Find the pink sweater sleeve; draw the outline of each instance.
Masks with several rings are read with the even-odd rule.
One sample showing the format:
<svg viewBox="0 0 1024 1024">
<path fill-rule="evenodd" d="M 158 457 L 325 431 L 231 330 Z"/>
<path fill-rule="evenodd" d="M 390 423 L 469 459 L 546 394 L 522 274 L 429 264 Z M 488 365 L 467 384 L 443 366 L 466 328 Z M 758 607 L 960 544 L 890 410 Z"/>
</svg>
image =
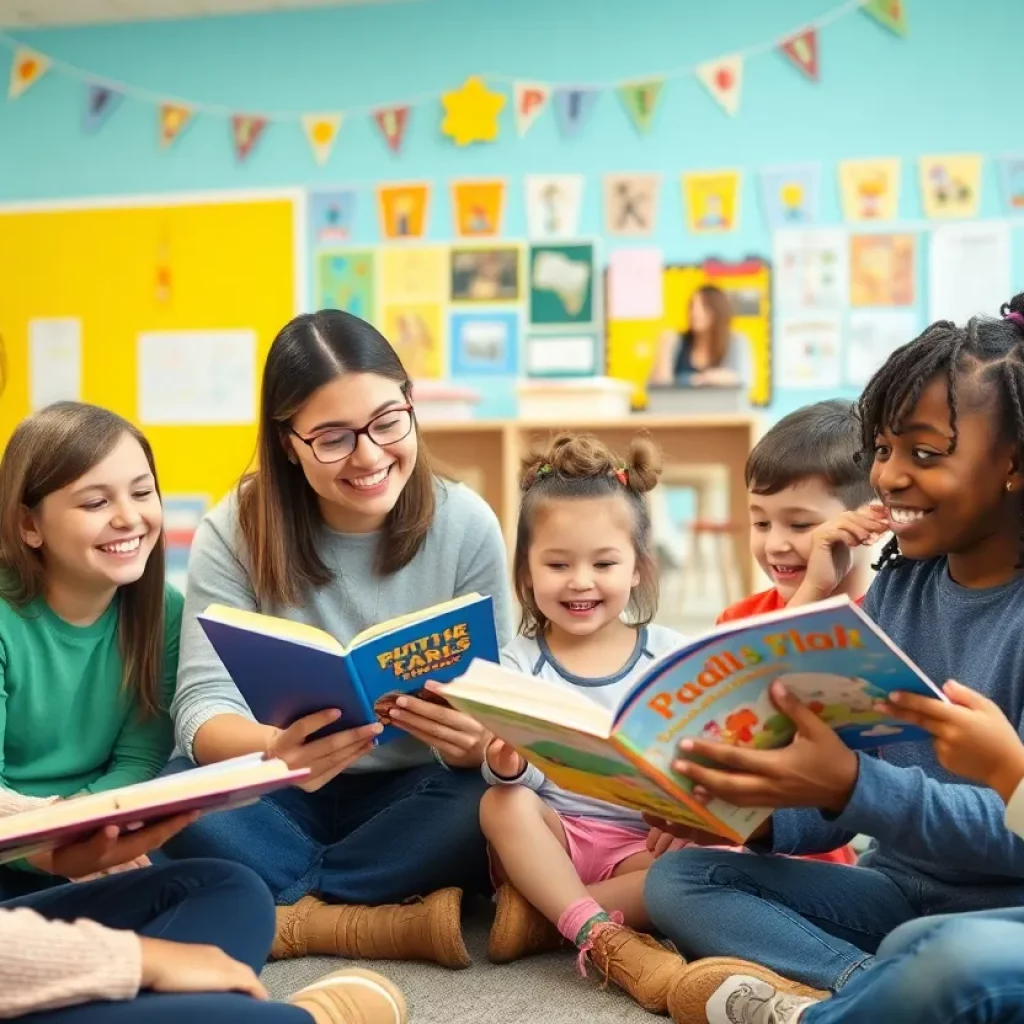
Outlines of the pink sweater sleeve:
<svg viewBox="0 0 1024 1024">
<path fill-rule="evenodd" d="M 97 1000 L 128 1000 L 137 996 L 142 978 L 141 945 L 135 933 L 110 929 L 88 920 L 79 920 L 72 923 L 48 920 L 29 908 L 4 909 L 0 904 L 0 1018 L 7 1019 L 30 1013 Z M 52 798 L 29 798 L 0 787 L 0 817 L 32 809 L 53 802 Z"/>
</svg>

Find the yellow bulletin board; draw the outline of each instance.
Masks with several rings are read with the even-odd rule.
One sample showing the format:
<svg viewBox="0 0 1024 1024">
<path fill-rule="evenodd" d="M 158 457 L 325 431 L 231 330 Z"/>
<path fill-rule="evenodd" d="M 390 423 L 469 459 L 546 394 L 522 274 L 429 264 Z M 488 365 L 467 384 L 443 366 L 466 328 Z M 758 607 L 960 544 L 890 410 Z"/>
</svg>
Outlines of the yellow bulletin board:
<svg viewBox="0 0 1024 1024">
<path fill-rule="evenodd" d="M 81 321 L 81 399 L 108 407 L 138 423 L 138 337 L 143 331 L 248 330 L 257 334 L 255 390 L 258 404 L 259 373 L 274 334 L 296 313 L 296 201 L 291 195 L 252 199 L 182 200 L 68 209 L 0 209 L 0 334 L 6 359 L 6 387 L 0 394 L 0 448 L 30 409 L 29 360 L 29 322 L 35 318 L 75 317 Z M 154 449 L 164 493 L 201 493 L 216 502 L 242 474 L 255 452 L 255 425 L 144 426 Z"/>
<path fill-rule="evenodd" d="M 682 332 L 688 328 L 689 302 L 694 292 L 704 284 L 717 285 L 728 294 L 733 306 L 732 330 L 749 342 L 752 378 L 749 382 L 748 396 L 752 406 L 763 407 L 770 403 L 772 394 L 771 276 L 769 264 L 765 260 L 751 258 L 736 262 L 709 260 L 701 264 L 668 266 L 663 269 L 664 313 L 662 319 L 640 320 L 616 320 L 609 318 L 607 322 L 607 364 L 609 376 L 634 383 L 633 404 L 638 409 L 646 405 L 646 386 L 654 367 L 659 336 L 666 330 Z"/>
</svg>

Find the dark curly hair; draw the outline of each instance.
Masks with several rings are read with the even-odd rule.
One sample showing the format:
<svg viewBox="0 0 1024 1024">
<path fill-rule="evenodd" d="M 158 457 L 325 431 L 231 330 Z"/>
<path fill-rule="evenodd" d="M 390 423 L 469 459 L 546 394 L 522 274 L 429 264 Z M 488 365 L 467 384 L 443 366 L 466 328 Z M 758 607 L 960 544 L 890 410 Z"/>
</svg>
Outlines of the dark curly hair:
<svg viewBox="0 0 1024 1024">
<path fill-rule="evenodd" d="M 986 396 L 995 401 L 1001 440 L 1015 442 L 1020 460 L 1024 466 L 1024 292 L 1001 306 L 1002 319 L 984 316 L 973 317 L 962 328 L 949 321 L 938 321 L 928 326 L 921 335 L 894 351 L 869 382 L 859 400 L 864 460 L 873 461 L 875 440 L 880 430 L 887 429 L 898 433 L 906 416 L 912 412 L 927 384 L 939 374 L 946 376 L 952 436 L 949 453 L 956 449 L 958 439 L 957 416 L 962 384 L 966 378 L 984 387 Z M 895 536 L 884 547 L 874 569 L 895 565 L 903 561 Z M 1024 559 L 1024 516 L 1021 525 L 1022 563 Z"/>
</svg>

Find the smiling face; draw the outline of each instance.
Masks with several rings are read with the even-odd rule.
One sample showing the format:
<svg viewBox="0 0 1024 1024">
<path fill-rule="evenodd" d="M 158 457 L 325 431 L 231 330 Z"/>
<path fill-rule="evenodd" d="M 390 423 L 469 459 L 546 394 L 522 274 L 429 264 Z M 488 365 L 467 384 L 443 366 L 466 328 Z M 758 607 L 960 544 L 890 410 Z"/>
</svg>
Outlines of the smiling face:
<svg viewBox="0 0 1024 1024">
<path fill-rule="evenodd" d="M 49 586 L 101 594 L 140 580 L 148 559 L 161 536 L 162 508 L 151 467 L 140 444 L 126 433 L 109 454 L 72 483 L 45 496 L 34 509 L 24 511 L 21 531 L 24 542 L 41 554 Z"/>
<path fill-rule="evenodd" d="M 841 514 L 846 510 L 844 503 L 830 491 L 822 478 L 815 476 L 770 494 L 749 493 L 750 547 L 756 561 L 775 586 L 784 602 L 788 602 L 795 594 L 803 580 L 810 555 L 812 530 L 816 527 Z"/>
<path fill-rule="evenodd" d="M 884 503 L 902 555 L 915 560 L 947 555 L 957 556 L 973 576 L 973 567 L 990 564 L 994 570 L 1000 565 L 1010 574 L 1019 557 L 1021 479 L 1013 442 L 1000 440 L 993 399 L 995 391 L 964 376 L 958 388 L 956 449 L 950 452 L 953 436 L 945 376 L 934 377 L 923 390 L 916 405 L 904 416 L 899 434 L 886 426 L 876 436 L 871 482 Z"/>
<path fill-rule="evenodd" d="M 418 446 L 415 428 L 391 444 L 387 438 L 400 435 L 408 424 L 408 414 L 394 411 L 409 406 L 398 382 L 374 373 L 341 374 L 316 390 L 290 422 L 295 435 L 286 436 L 286 443 L 319 500 L 320 511 L 327 525 L 340 532 L 368 532 L 378 529 L 394 507 L 416 464 Z M 340 460 L 325 464 L 315 457 L 312 447 L 302 439 L 315 442 L 322 458 L 334 458 L 345 448 L 346 432 L 366 427 L 372 421 L 377 444 L 364 433 L 358 436 L 355 451 Z"/>
<path fill-rule="evenodd" d="M 537 607 L 553 628 L 575 636 L 593 635 L 609 624 L 617 622 L 629 603 L 632 590 L 640 580 L 632 537 L 633 530 L 632 511 L 624 497 L 550 500 L 537 510 L 528 555 L 529 584 Z"/>
</svg>

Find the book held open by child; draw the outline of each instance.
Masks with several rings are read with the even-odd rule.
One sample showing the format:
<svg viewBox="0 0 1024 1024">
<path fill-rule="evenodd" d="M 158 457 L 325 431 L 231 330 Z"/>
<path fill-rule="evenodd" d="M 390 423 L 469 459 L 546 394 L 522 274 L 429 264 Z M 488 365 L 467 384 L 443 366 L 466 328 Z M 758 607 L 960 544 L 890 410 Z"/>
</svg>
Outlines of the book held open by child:
<svg viewBox="0 0 1024 1024">
<path fill-rule="evenodd" d="M 565 789 L 683 823 L 741 843 L 771 814 L 771 809 L 740 808 L 715 798 L 705 805 L 693 798 L 691 781 L 670 769 L 682 738 L 709 739 L 759 749 L 782 747 L 793 739 L 794 725 L 771 701 L 768 690 L 776 679 L 824 720 L 851 749 L 872 749 L 896 742 L 926 739 L 928 734 L 877 712 L 874 705 L 896 689 L 947 699 L 860 608 L 843 595 L 816 604 L 728 623 L 656 661 L 614 711 L 606 710 L 577 690 L 475 660 L 462 678 L 444 687 L 450 705 L 471 715 Z"/>
<path fill-rule="evenodd" d="M 422 690 L 427 681 L 448 682 L 464 672 L 473 659 L 498 662 L 498 645 L 492 598 L 473 593 L 378 624 L 356 635 L 347 646 L 316 626 L 215 604 L 198 615 L 201 626 L 258 722 L 285 728 L 301 717 L 334 707 L 342 711 L 340 719 L 317 736 L 381 721 L 386 727 L 377 742 L 384 743 L 402 733 L 388 724 L 387 712 L 399 695 L 410 694 L 437 701 L 437 696 Z"/>
</svg>

